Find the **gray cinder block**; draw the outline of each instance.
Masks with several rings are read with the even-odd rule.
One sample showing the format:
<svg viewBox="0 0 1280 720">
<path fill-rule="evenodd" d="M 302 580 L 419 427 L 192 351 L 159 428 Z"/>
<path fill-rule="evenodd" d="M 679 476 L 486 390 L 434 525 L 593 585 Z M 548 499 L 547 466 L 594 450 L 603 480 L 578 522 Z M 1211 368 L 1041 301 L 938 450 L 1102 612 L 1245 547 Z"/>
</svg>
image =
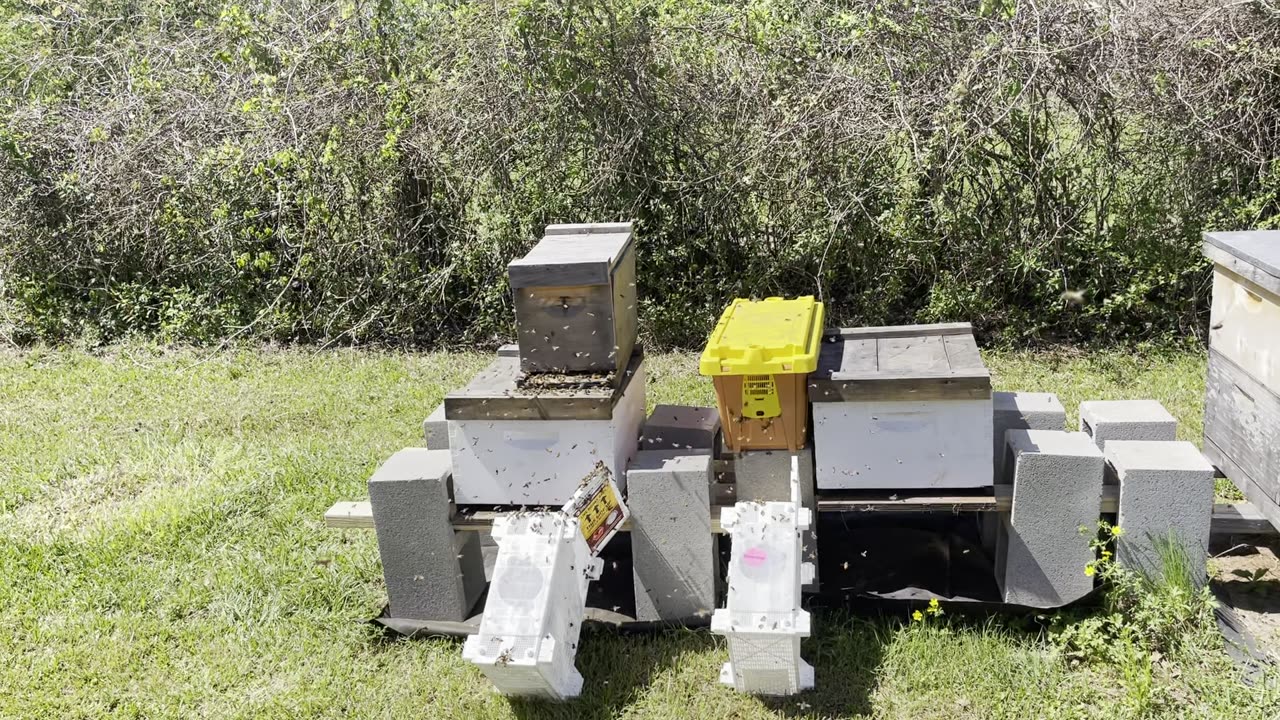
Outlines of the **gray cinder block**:
<svg viewBox="0 0 1280 720">
<path fill-rule="evenodd" d="M 432 450 L 449 450 L 448 425 L 445 416 L 445 409 L 442 403 L 425 419 L 423 424 L 425 443 L 426 448 Z"/>
<path fill-rule="evenodd" d="M 717 408 L 668 405 L 657 405 L 644 423 L 640 445 L 641 450 L 671 450 L 716 449 L 720 427 L 719 415 Z"/>
<path fill-rule="evenodd" d="M 1012 481 L 1003 471 L 1005 432 L 1012 429 L 1050 430 L 1064 431 L 1066 426 L 1066 413 L 1057 396 L 1051 393 L 1009 392 L 994 392 L 992 396 L 993 406 L 993 462 L 995 483 L 1007 483 Z"/>
<path fill-rule="evenodd" d="M 1052 393 L 1008 392 L 992 392 L 993 448 L 993 484 L 1007 484 L 1012 482 L 1012 476 L 1004 470 L 1004 462 L 1006 454 L 1005 432 L 1012 429 L 1053 430 L 1064 431 L 1066 426 L 1066 413 L 1057 396 Z M 993 554 L 998 541 L 1001 516 L 995 513 L 985 513 L 980 520 L 983 547 Z"/>
<path fill-rule="evenodd" d="M 1117 541 L 1117 561 L 1155 577 L 1163 571 L 1162 559 L 1156 549 L 1156 542 L 1172 535 L 1186 553 L 1193 580 L 1198 583 L 1204 581 L 1214 497 L 1214 468 L 1190 442 L 1110 440 L 1104 450 L 1109 475 L 1120 485 L 1119 523 L 1123 533 Z"/>
<path fill-rule="evenodd" d="M 1012 509 L 1002 524 L 997 553 L 997 577 L 1005 602 L 1032 607 L 1057 607 L 1079 599 L 1093 590 L 1093 578 L 1085 575 L 1085 568 L 1095 558 L 1088 537 L 1080 533 L 1081 526 L 1091 533 L 1099 520 L 1099 505 L 1104 472 L 1104 457 L 1087 434 L 1058 431 L 1016 429 L 1005 432 L 1014 481 Z"/>
<path fill-rule="evenodd" d="M 1090 435 L 1101 450 L 1109 440 L 1131 440 L 1172 441 L 1176 439 L 1176 419 L 1156 400 L 1121 400 L 1117 401 L 1087 401 L 1080 404 L 1080 430 Z"/>
<path fill-rule="evenodd" d="M 392 618 L 460 621 L 466 619 L 484 585 L 484 572 L 479 536 L 474 533 L 455 533 L 450 522 L 450 454 L 446 451 L 421 448 L 407 448 L 396 453 L 377 470 L 367 483 Z"/>
<path fill-rule="evenodd" d="M 738 502 L 755 501 L 790 501 L 790 481 L 791 453 L 785 450 L 747 450 L 734 453 L 735 498 Z M 809 509 L 814 519 L 809 529 L 804 531 L 802 562 L 811 562 L 815 569 L 814 583 L 804 585 L 805 592 L 816 592 L 820 586 L 816 571 L 817 565 L 815 482 L 814 452 L 812 444 L 799 450 L 799 476 L 802 504 Z"/>
<path fill-rule="evenodd" d="M 716 603 L 715 592 L 718 568 L 714 537 L 711 532 L 711 454 L 708 450 L 640 451 L 627 469 L 628 505 L 631 512 L 633 568 L 637 621 L 675 621 L 709 616 Z"/>
</svg>

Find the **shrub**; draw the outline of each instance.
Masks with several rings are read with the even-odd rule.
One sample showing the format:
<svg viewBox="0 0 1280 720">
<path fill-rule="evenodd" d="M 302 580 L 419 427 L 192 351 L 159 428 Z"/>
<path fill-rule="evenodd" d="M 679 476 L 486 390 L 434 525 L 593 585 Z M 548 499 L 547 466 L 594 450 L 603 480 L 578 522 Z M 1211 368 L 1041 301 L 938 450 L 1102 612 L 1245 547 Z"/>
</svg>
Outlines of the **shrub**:
<svg viewBox="0 0 1280 720">
<path fill-rule="evenodd" d="M 1280 21 L 1266 3 L 1018 3 L 1014 2 L 817 4 L 797 1 L 619 0 L 432 3 L 270 0 L 218 4 L 173 0 L 40 0 L 5 9 L 0 29 L 0 233 L 1 329 L 15 341 L 145 333 L 197 341 L 237 335 L 281 340 L 425 345 L 488 342 L 512 333 L 504 264 L 528 249 L 547 222 L 630 219 L 638 222 L 643 331 L 658 345 L 697 344 L 729 297 L 817 293 L 835 323 L 973 320 L 983 332 L 1021 341 L 1143 339 L 1198 333 L 1206 315 L 1207 269 L 1197 250 L 1200 230 L 1277 226 Z"/>
</svg>

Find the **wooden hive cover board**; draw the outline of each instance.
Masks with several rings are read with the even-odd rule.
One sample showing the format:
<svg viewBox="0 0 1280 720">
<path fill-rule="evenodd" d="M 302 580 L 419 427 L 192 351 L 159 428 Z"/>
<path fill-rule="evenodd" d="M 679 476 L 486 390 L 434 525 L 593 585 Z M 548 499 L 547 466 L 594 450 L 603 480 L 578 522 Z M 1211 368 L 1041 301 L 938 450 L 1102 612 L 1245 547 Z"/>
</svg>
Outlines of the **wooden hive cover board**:
<svg viewBox="0 0 1280 720">
<path fill-rule="evenodd" d="M 567 287 L 610 284 L 614 269 L 630 249 L 633 236 L 630 231 L 621 232 L 568 234 L 547 235 L 525 256 L 508 264 L 509 281 L 513 288 L 534 287 Z"/>
<path fill-rule="evenodd" d="M 632 355 L 621 381 L 615 386 L 552 391 L 523 389 L 516 384 L 521 373 L 519 357 L 501 356 L 479 373 L 464 387 L 447 394 L 444 400 L 446 420 L 521 420 L 610 419 L 615 405 L 643 363 L 643 353 L 638 348 Z"/>
<path fill-rule="evenodd" d="M 820 352 L 817 369 L 809 378 L 809 397 L 814 402 L 893 400 L 981 399 L 991 397 L 990 375 L 982 361 L 969 323 L 941 324 L 838 329 L 827 332 Z"/>
<path fill-rule="evenodd" d="M 1275 294 L 1280 294 L 1280 231 L 1209 232 L 1203 234 L 1203 254 L 1214 262 L 1242 276 Z"/>
</svg>

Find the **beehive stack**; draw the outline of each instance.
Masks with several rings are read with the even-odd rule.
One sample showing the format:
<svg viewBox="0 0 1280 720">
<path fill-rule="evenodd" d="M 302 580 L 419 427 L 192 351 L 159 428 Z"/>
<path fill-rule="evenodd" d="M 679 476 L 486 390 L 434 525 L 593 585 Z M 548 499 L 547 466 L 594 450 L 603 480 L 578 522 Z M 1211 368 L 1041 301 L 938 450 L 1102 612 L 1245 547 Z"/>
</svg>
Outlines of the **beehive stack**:
<svg viewBox="0 0 1280 720">
<path fill-rule="evenodd" d="M 620 483 L 625 483 L 627 462 L 634 456 L 645 410 L 643 354 L 636 346 L 636 287 L 632 224 L 549 225 L 542 240 L 524 257 L 510 263 L 508 269 L 516 307 L 518 350 L 515 356 L 501 356 L 463 388 L 446 396 L 445 410 L 454 474 L 454 502 L 460 505 L 559 505 L 566 501 L 597 460 L 602 461 Z"/>
</svg>

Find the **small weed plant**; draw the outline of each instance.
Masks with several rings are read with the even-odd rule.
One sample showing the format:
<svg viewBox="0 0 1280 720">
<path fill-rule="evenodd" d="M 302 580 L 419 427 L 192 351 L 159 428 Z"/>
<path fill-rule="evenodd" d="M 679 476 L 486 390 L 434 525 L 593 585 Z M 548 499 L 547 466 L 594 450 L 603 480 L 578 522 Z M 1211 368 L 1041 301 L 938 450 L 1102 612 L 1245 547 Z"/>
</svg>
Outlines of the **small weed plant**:
<svg viewBox="0 0 1280 720">
<path fill-rule="evenodd" d="M 1082 570 L 1103 583 L 1102 611 L 1082 616 L 1066 613 L 1053 617 L 1050 633 L 1052 644 L 1070 664 L 1107 663 L 1117 668 L 1132 693 L 1129 698 L 1149 707 L 1152 702 L 1153 670 L 1166 658 L 1191 658 L 1195 652 L 1216 647 L 1214 612 L 1216 602 L 1203 578 L 1204 568 L 1196 568 L 1176 535 L 1149 536 L 1151 565 L 1139 569 L 1116 563 L 1114 552 L 1125 531 L 1102 521 L 1090 542 L 1097 558 Z"/>
<path fill-rule="evenodd" d="M 1055 616 L 1051 635 L 1056 645 L 1069 659 L 1077 661 L 1127 661 L 1137 653 L 1155 657 L 1202 648 L 1215 641 L 1213 612 L 1216 604 L 1206 583 L 1202 582 L 1203 568 L 1195 568 L 1184 547 L 1174 534 L 1150 537 L 1151 556 L 1155 561 L 1150 568 L 1136 569 L 1115 562 L 1113 549 L 1125 532 L 1119 527 L 1102 522 L 1091 544 L 1098 558 L 1084 568 L 1085 575 L 1098 577 L 1103 584 L 1103 612 L 1073 621 L 1066 615 Z"/>
<path fill-rule="evenodd" d="M 1122 668 L 1140 660 L 1146 664 L 1162 657 L 1210 647 L 1216 637 L 1213 613 L 1216 603 L 1203 578 L 1203 568 L 1195 568 L 1184 546 L 1174 534 L 1150 537 L 1152 564 L 1138 570 L 1115 562 L 1115 547 L 1124 535 L 1124 529 L 1107 523 L 1100 523 L 1097 534 L 1090 541 L 1098 559 L 1085 566 L 1083 574 L 1100 579 L 1103 584 L 1103 611 L 1078 619 L 1065 614 L 1053 617 L 1051 633 L 1053 644 L 1070 660 L 1076 662 L 1113 661 Z"/>
</svg>

